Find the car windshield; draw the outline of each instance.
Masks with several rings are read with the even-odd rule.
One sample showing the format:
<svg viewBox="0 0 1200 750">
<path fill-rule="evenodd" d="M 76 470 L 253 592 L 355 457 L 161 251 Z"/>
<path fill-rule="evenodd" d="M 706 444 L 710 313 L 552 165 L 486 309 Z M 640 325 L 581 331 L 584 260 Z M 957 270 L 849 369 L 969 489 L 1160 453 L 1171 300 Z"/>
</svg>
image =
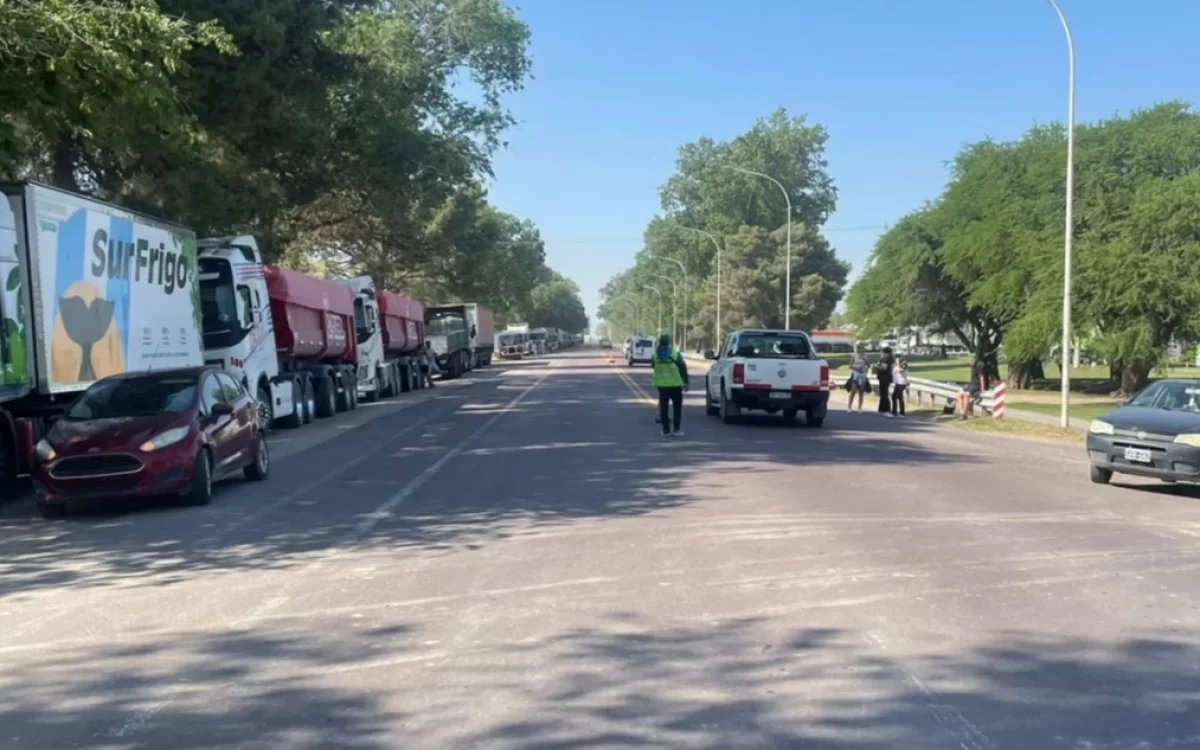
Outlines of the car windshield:
<svg viewBox="0 0 1200 750">
<path fill-rule="evenodd" d="M 196 378 L 191 376 L 166 375 L 116 379 L 97 382 L 83 393 L 66 414 L 67 420 L 78 421 L 143 416 L 165 413 L 181 413 L 190 409 L 195 404 L 197 385 Z"/>
<path fill-rule="evenodd" d="M 1130 406 L 1179 411 L 1200 412 L 1200 381 L 1160 381 L 1149 386 L 1139 393 L 1129 402 Z"/>
<path fill-rule="evenodd" d="M 753 333 L 739 335 L 736 356 L 745 358 L 808 359 L 815 357 L 806 337 L 800 335 L 784 333 Z"/>
</svg>

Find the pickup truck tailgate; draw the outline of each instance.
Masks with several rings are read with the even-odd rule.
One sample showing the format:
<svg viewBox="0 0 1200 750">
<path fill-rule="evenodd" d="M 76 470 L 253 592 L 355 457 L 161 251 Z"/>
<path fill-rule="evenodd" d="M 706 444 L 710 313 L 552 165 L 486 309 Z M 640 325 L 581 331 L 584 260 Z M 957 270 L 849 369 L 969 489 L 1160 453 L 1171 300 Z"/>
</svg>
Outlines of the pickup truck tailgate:
<svg viewBox="0 0 1200 750">
<path fill-rule="evenodd" d="M 745 358 L 744 363 L 745 370 L 744 383 L 746 388 L 788 392 L 797 391 L 818 391 L 822 389 L 821 380 L 823 361 L 807 359 L 783 359 Z"/>
</svg>

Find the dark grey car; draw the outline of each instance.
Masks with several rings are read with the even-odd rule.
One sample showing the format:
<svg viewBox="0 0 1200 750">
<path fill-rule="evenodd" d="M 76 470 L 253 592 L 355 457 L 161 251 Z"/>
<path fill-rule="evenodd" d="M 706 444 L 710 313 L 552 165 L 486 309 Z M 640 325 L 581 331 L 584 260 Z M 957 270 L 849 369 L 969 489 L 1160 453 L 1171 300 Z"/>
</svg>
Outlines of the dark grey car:
<svg viewBox="0 0 1200 750">
<path fill-rule="evenodd" d="M 1115 473 L 1152 477 L 1171 482 L 1200 483 L 1200 380 L 1171 379 L 1158 381 L 1146 387 L 1127 403 L 1112 412 L 1092 421 L 1087 441 L 1091 481 L 1102 484 L 1107 484 Z"/>
</svg>

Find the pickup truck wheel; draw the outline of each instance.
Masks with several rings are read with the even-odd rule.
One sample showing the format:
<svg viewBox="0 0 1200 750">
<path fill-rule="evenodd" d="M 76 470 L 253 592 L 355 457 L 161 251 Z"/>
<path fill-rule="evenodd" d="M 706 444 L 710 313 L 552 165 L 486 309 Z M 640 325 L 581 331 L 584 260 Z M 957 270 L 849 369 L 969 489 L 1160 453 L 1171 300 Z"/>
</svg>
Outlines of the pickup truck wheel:
<svg viewBox="0 0 1200 750">
<path fill-rule="evenodd" d="M 194 466 L 191 486 L 183 497 L 184 504 L 192 506 L 205 506 L 211 503 L 212 497 L 212 479 L 211 460 L 207 450 L 201 449 L 196 457 Z"/>
<path fill-rule="evenodd" d="M 259 427 L 260 431 L 266 432 L 270 430 L 274 424 L 274 419 L 273 404 L 271 398 L 269 389 L 260 385 L 256 392 L 257 412 Z"/>
<path fill-rule="evenodd" d="M 705 387 L 705 402 L 706 414 L 710 416 L 715 416 L 720 413 L 720 409 L 713 401 L 711 397 L 711 393 L 707 379 L 706 378 Z"/>
<path fill-rule="evenodd" d="M 782 414 L 783 418 L 788 421 L 791 421 L 795 420 L 798 414 L 798 409 L 783 409 Z"/>
<path fill-rule="evenodd" d="M 806 411 L 806 425 L 813 428 L 818 428 L 822 427 L 825 420 L 825 416 L 818 417 L 813 415 L 812 410 Z"/>
<path fill-rule="evenodd" d="M 727 398 L 725 384 L 721 383 L 719 414 L 724 424 L 731 424 L 740 414 L 740 409 Z"/>
<path fill-rule="evenodd" d="M 322 377 L 316 381 L 315 387 L 316 409 L 316 416 L 320 418 L 327 418 L 333 416 L 336 411 L 336 406 L 334 388 L 332 380 L 328 377 Z"/>
<path fill-rule="evenodd" d="M 1108 469 L 1094 465 L 1090 465 L 1090 479 L 1093 483 L 1100 484 L 1108 484 L 1112 477 L 1113 472 Z"/>
</svg>

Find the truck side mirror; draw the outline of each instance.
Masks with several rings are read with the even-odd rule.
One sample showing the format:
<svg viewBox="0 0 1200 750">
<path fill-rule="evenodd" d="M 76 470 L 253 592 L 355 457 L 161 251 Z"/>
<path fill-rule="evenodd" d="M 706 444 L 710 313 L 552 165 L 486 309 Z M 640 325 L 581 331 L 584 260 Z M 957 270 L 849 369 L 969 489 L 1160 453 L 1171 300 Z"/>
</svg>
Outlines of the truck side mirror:
<svg viewBox="0 0 1200 750">
<path fill-rule="evenodd" d="M 704 350 L 704 358 L 707 360 L 715 360 L 716 356 L 715 352 L 711 349 Z"/>
</svg>

